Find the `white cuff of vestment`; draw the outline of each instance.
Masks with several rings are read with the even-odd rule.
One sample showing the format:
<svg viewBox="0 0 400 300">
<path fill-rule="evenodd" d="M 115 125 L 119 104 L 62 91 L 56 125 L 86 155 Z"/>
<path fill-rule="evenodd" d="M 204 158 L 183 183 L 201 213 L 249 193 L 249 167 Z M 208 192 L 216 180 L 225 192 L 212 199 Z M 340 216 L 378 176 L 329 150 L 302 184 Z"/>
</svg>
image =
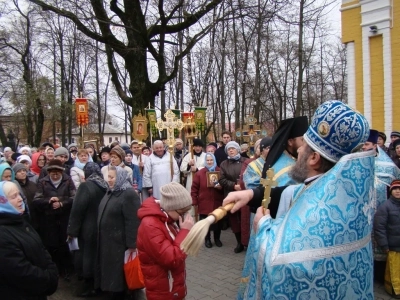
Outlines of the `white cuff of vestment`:
<svg viewBox="0 0 400 300">
<path fill-rule="evenodd" d="M 266 222 L 267 220 L 271 220 L 272 219 L 270 215 L 268 214 L 269 215 L 264 215 L 259 221 L 257 225 L 257 231 L 261 228 L 265 221 Z"/>
</svg>

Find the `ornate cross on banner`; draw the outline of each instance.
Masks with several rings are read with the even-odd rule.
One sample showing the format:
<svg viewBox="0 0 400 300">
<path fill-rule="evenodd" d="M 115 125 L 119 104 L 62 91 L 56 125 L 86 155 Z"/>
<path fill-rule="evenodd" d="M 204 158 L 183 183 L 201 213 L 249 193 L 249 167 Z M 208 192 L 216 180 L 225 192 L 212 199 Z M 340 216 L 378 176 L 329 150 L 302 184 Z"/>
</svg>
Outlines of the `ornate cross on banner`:
<svg viewBox="0 0 400 300">
<path fill-rule="evenodd" d="M 277 186 L 277 182 L 273 180 L 274 175 L 274 171 L 271 167 L 270 169 L 268 169 L 266 178 L 265 179 L 263 178 L 260 179 L 260 183 L 265 187 L 264 194 L 264 198 L 262 201 L 262 205 L 264 209 L 264 211 L 267 209 L 271 199 L 270 196 L 272 187 Z"/>
<path fill-rule="evenodd" d="M 249 151 L 249 155 L 253 156 L 255 152 L 254 145 L 257 140 L 266 136 L 267 136 L 267 131 L 264 129 L 260 129 L 260 125 L 256 125 L 257 121 L 255 117 L 251 115 L 250 115 L 245 118 L 244 123 L 241 130 L 239 127 L 235 133 L 235 134 L 237 138 L 241 138 L 242 137 L 245 142 L 249 143 L 250 148 Z"/>
<path fill-rule="evenodd" d="M 155 125 L 156 128 L 161 131 L 164 129 L 168 130 L 167 131 L 167 142 L 169 147 L 169 151 L 172 152 L 175 141 L 174 133 L 174 129 L 178 129 L 180 132 L 184 126 L 184 124 L 180 119 L 174 120 L 175 118 L 175 114 L 170 110 L 172 109 L 168 109 L 164 116 L 166 120 L 167 121 L 163 121 L 161 118 L 157 119 L 157 123 Z"/>
</svg>

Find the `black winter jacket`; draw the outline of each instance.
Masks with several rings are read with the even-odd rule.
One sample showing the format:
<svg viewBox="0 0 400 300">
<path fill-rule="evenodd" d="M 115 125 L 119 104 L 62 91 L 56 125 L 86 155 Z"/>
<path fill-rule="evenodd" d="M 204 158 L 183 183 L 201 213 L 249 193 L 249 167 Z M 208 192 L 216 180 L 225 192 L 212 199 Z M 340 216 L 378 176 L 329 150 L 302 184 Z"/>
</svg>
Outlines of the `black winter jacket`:
<svg viewBox="0 0 400 300">
<path fill-rule="evenodd" d="M 226 197 L 229 193 L 230 192 L 234 191 L 234 187 L 237 183 L 239 181 L 237 181 L 240 177 L 241 168 L 243 163 L 246 159 L 247 158 L 242 157 L 241 156 L 239 160 L 230 160 L 228 159 L 222 162 L 220 169 L 221 173 L 220 174 L 220 178 L 219 182 L 223 188 L 224 190 L 224 197 Z"/>
<path fill-rule="evenodd" d="M 33 205 L 33 201 L 35 194 L 37 190 L 37 185 L 33 182 L 27 179 L 26 178 L 25 183 L 21 181 L 17 180 L 27 200 L 27 204 L 29 209 L 30 219 L 30 223 L 34 228 L 37 232 L 38 228 L 38 219 L 36 210 L 34 206 Z"/>
<path fill-rule="evenodd" d="M 95 264 L 97 245 L 97 226 L 98 208 L 100 203 L 106 192 L 106 189 L 99 186 L 94 181 L 87 181 L 80 184 L 75 197 L 70 216 L 67 234 L 73 237 L 78 237 L 79 250 L 75 252 L 75 267 L 82 272 L 82 276 L 85 278 L 94 278 Z"/>
<path fill-rule="evenodd" d="M 67 229 L 71 208 L 76 191 L 74 183 L 68 175 L 63 174 L 62 180 L 57 188 L 53 185 L 48 175 L 39 181 L 37 187 L 37 191 L 35 195 L 33 203 L 38 215 L 39 223 L 39 233 L 45 246 L 57 248 L 66 244 L 67 234 Z M 53 197 L 58 197 L 63 206 L 54 210 L 48 200 Z"/>
<path fill-rule="evenodd" d="M 47 299 L 47 295 L 50 295 L 56 291 L 58 283 L 58 274 L 56 265 L 53 263 L 49 254 L 45 249 L 38 234 L 31 225 L 26 222 L 22 216 L 6 213 L 0 213 L 0 299 L 25 300 L 38 300 Z"/>
<path fill-rule="evenodd" d="M 217 165 L 218 166 L 220 167 L 222 162 L 226 160 L 228 156 L 225 151 L 225 146 L 227 145 L 223 145 L 223 146 L 218 148 L 215 152 L 214 155 L 216 159 Z"/>
<path fill-rule="evenodd" d="M 129 248 L 136 248 L 136 243 L 137 233 L 140 222 L 137 216 L 137 212 L 140 206 L 140 200 L 136 192 L 132 188 L 121 191 L 108 191 L 101 201 L 99 206 L 97 223 L 98 229 L 98 240 L 97 262 L 95 278 L 95 287 L 99 287 L 104 291 L 119 292 L 124 290 L 126 285 L 123 268 L 124 264 L 124 252 Z"/>
<path fill-rule="evenodd" d="M 400 252 L 400 200 L 395 198 L 391 196 L 389 199 L 379 206 L 374 218 L 374 228 L 375 238 L 378 244 L 384 251 L 388 250 Z"/>
</svg>

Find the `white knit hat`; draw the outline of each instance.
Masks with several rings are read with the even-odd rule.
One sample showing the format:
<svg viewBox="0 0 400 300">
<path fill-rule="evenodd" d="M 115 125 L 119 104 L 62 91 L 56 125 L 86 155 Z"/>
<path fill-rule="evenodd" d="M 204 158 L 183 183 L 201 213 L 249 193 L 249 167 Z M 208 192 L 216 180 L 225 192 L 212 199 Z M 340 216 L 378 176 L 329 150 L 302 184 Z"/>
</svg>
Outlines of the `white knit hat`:
<svg viewBox="0 0 400 300">
<path fill-rule="evenodd" d="M 27 155 L 20 155 L 17 159 L 17 163 L 21 163 L 23 161 L 27 161 L 31 167 L 32 164 L 32 161 L 30 157 Z"/>
<path fill-rule="evenodd" d="M 21 147 L 18 152 L 22 154 L 24 153 L 21 153 L 25 150 L 29 151 L 28 152 L 28 154 L 30 157 L 32 153 L 31 152 L 31 148 L 26 146 L 22 147 Z"/>
<path fill-rule="evenodd" d="M 160 188 L 161 197 L 160 202 L 160 206 L 166 211 L 172 211 L 184 208 L 192 205 L 192 201 L 190 193 L 180 184 L 176 182 L 172 182 L 165 185 Z"/>
</svg>

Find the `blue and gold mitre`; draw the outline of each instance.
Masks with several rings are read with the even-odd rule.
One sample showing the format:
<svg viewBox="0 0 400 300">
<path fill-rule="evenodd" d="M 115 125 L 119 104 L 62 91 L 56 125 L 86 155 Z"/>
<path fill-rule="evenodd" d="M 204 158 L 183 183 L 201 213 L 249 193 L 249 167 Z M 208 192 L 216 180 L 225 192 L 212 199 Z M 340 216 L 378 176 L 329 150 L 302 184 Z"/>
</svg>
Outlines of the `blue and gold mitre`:
<svg viewBox="0 0 400 300">
<path fill-rule="evenodd" d="M 319 152 L 323 157 L 332 162 L 337 162 L 344 155 L 349 154 L 358 146 L 366 141 L 369 135 L 369 126 L 368 122 L 364 116 L 347 105 L 340 101 L 332 100 L 324 103 L 318 107 L 313 117 L 312 122 L 304 136 L 304 139 L 311 148 Z"/>
</svg>

